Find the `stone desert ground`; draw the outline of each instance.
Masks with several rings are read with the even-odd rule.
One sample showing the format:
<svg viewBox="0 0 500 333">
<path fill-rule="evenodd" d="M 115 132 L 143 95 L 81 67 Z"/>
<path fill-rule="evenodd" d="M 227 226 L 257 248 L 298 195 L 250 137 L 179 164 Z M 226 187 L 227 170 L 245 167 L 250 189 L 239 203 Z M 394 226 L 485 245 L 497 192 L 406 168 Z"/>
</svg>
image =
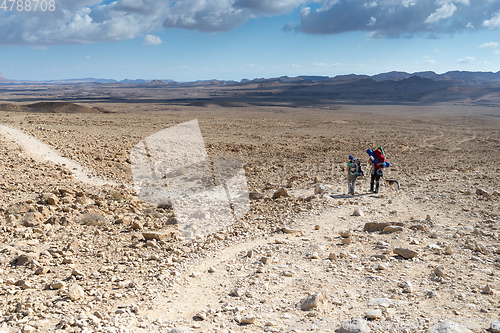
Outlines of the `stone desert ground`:
<svg viewBox="0 0 500 333">
<path fill-rule="evenodd" d="M 428 106 L 386 105 L 256 106 L 223 107 L 205 102 L 201 107 L 140 102 L 134 103 L 79 103 L 113 111 L 108 113 L 37 113 L 13 110 L 0 112 L 1 125 L 20 130 L 53 147 L 63 155 L 111 183 L 92 185 L 74 174 L 72 168 L 42 158 L 39 151 L 23 147 L 2 128 L 0 162 L 0 332 L 437 332 L 500 332 L 500 176 L 500 108 L 444 104 Z M 250 209 L 247 215 L 227 228 L 195 241 L 181 238 L 171 207 L 142 203 L 133 188 L 129 155 L 133 146 L 152 133 L 197 118 L 210 157 L 227 156 L 243 161 L 250 194 Z M 383 182 L 379 194 L 368 193 L 369 177 L 358 178 L 356 196 L 348 196 L 345 167 L 349 153 L 359 157 L 367 174 L 367 148 L 382 146 L 391 165 L 382 178 L 399 180 L 399 190 Z M 314 194 L 317 184 L 325 188 L 324 194 Z"/>
</svg>

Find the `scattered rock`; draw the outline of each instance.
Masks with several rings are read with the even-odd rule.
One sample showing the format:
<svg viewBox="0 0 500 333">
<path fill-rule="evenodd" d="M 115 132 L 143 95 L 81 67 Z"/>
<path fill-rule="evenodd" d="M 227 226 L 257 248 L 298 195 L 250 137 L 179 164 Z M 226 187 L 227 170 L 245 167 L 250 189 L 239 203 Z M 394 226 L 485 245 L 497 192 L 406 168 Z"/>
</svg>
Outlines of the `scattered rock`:
<svg viewBox="0 0 500 333">
<path fill-rule="evenodd" d="M 314 308 L 318 308 L 325 300 L 325 296 L 320 292 L 306 297 L 302 299 L 299 303 L 300 309 L 303 311 L 308 311 Z"/>
<path fill-rule="evenodd" d="M 415 258 L 418 254 L 419 253 L 410 249 L 402 248 L 395 248 L 394 250 L 393 248 L 393 253 L 394 253 L 406 259 L 411 259 Z"/>
<path fill-rule="evenodd" d="M 141 230 L 143 228 L 142 224 L 141 224 L 137 221 L 132 221 L 131 224 L 131 228 L 134 230 Z"/>
<path fill-rule="evenodd" d="M 342 322 L 339 329 L 338 329 L 334 332 L 343 333 L 368 333 L 371 331 L 367 323 L 367 321 L 361 318 L 355 318 L 348 321 Z"/>
<path fill-rule="evenodd" d="M 363 230 L 369 232 L 383 231 L 386 227 L 390 225 L 389 223 L 379 222 L 368 222 L 366 223 L 365 224 Z"/>
<path fill-rule="evenodd" d="M 20 255 L 15 259 L 14 263 L 16 266 L 20 266 L 27 265 L 31 263 L 35 260 L 38 260 L 39 258 L 39 254 L 37 253 L 32 252 L 28 253 L 25 253 Z"/>
<path fill-rule="evenodd" d="M 69 286 L 69 290 L 68 294 L 69 298 L 73 301 L 77 301 L 84 298 L 85 294 L 83 289 L 80 285 L 76 284 L 73 284 Z"/>
<path fill-rule="evenodd" d="M 61 288 L 65 287 L 65 283 L 61 281 L 56 281 L 52 283 L 48 286 L 52 289 L 54 290 L 63 289 Z"/>
<path fill-rule="evenodd" d="M 494 290 L 492 285 L 488 284 L 483 288 L 482 293 L 485 294 L 489 295 L 493 295 L 495 294 L 495 290 Z"/>
<path fill-rule="evenodd" d="M 362 211 L 359 209 L 355 209 L 352 214 L 352 216 L 362 216 L 364 215 Z"/>
<path fill-rule="evenodd" d="M 413 291 L 413 286 L 411 282 L 409 281 L 405 281 L 399 284 L 401 285 L 399 285 L 403 290 L 403 292 L 408 293 L 412 293 Z"/>
<path fill-rule="evenodd" d="M 403 231 L 405 229 L 401 226 L 391 225 L 387 225 L 383 230 L 384 233 L 390 233 Z"/>
<path fill-rule="evenodd" d="M 285 188 L 281 188 L 275 192 L 272 197 L 274 199 L 280 198 L 283 197 L 289 197 L 289 195 L 286 190 Z"/>
<path fill-rule="evenodd" d="M 256 316 L 251 314 L 248 314 L 241 319 L 240 323 L 244 325 L 247 325 L 254 324 L 256 319 Z"/>
<path fill-rule="evenodd" d="M 367 319 L 381 319 L 382 317 L 382 311 L 379 309 L 376 309 L 368 311 L 365 315 Z"/>
<path fill-rule="evenodd" d="M 155 240 L 160 241 L 166 238 L 166 235 L 161 233 L 155 232 L 143 232 L 142 234 L 145 240 Z"/>
<path fill-rule="evenodd" d="M 192 332 L 191 329 L 184 327 L 178 327 L 174 328 L 167 333 L 190 333 Z"/>
<path fill-rule="evenodd" d="M 489 198 L 493 197 L 491 196 L 493 195 L 483 189 L 479 188 L 476 189 L 476 194 L 479 195 L 484 196 Z"/>
<path fill-rule="evenodd" d="M 428 333 L 471 333 L 473 332 L 463 326 L 452 322 L 448 320 L 446 320 L 444 321 L 432 326 L 428 329 Z"/>
</svg>

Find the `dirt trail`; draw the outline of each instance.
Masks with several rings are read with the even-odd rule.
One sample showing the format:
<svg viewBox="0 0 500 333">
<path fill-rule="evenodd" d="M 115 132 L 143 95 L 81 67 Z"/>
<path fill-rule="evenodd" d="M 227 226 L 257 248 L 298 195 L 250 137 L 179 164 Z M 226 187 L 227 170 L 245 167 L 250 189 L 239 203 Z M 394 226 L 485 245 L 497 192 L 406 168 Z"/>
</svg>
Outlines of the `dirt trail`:
<svg viewBox="0 0 500 333">
<path fill-rule="evenodd" d="M 249 239 L 245 242 L 229 246 L 211 254 L 201 262 L 192 264 L 182 274 L 183 283 L 175 285 L 169 293 L 170 297 L 161 297 L 158 303 L 158 307 L 143 314 L 151 320 L 159 319 L 163 322 L 183 323 L 190 324 L 197 314 L 210 311 L 210 309 L 220 308 L 225 298 L 243 281 L 251 280 L 256 274 L 254 270 L 248 268 L 253 265 L 263 267 L 259 255 L 248 258 L 247 254 L 251 251 L 262 248 L 272 248 L 277 244 L 287 244 L 292 247 L 294 252 L 306 250 L 312 253 L 317 252 L 322 253 L 322 258 L 328 258 L 329 251 L 335 251 L 338 235 L 342 232 L 356 229 L 361 231 L 366 217 L 352 217 L 353 210 L 358 209 L 364 210 L 371 206 L 377 206 L 388 200 L 394 200 L 394 206 L 399 208 L 408 207 L 409 203 L 403 193 L 387 189 L 388 193 L 381 195 L 368 194 L 364 192 L 353 197 L 332 193 L 325 195 L 323 199 L 331 203 L 331 207 L 325 211 L 312 213 L 306 212 L 291 225 L 288 232 L 280 232 L 261 238 Z M 296 260 L 295 253 L 289 253 L 278 251 L 272 255 L 280 258 L 276 262 L 272 262 L 270 270 L 285 269 Z M 274 292 L 279 294 L 294 289 L 298 277 L 283 284 Z M 323 275 L 322 268 L 310 263 L 305 270 L 306 275 Z M 199 321 L 200 329 L 214 328 L 204 321 Z M 408 214 L 402 212 L 400 219 L 406 219 Z M 231 270 L 238 266 L 236 274 Z M 339 206 L 338 202 L 347 203 Z M 302 190 L 296 194 L 304 194 Z"/>
<path fill-rule="evenodd" d="M 65 157 L 60 153 L 50 146 L 35 138 L 21 131 L 4 125 L 0 125 L 0 136 L 5 140 L 13 142 L 21 147 L 26 154 L 38 161 L 43 162 L 50 162 L 61 165 L 71 172 L 72 172 L 77 180 L 88 184 L 97 186 L 110 185 L 117 185 L 116 183 L 97 176 L 91 175 L 90 171 L 78 163 L 70 159 Z"/>
</svg>

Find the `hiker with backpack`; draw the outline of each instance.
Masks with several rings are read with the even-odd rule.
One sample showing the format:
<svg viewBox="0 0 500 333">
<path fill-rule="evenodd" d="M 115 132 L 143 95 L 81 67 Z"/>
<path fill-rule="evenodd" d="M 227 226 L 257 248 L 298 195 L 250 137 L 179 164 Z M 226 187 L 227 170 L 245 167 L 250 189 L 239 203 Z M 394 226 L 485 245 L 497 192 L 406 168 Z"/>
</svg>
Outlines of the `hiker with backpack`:
<svg viewBox="0 0 500 333">
<path fill-rule="evenodd" d="M 386 161 L 385 155 L 382 147 L 378 147 L 376 150 L 367 149 L 367 153 L 370 157 L 370 161 L 372 165 L 371 171 L 370 192 L 378 193 L 379 189 L 380 177 L 384 176 L 383 175 L 383 168 L 390 167 L 390 163 Z"/>
<path fill-rule="evenodd" d="M 357 177 L 361 176 L 363 175 L 363 171 L 361 169 L 361 164 L 359 160 L 352 155 L 349 155 L 349 161 L 347 164 L 348 176 L 347 174 L 348 184 L 348 194 L 353 195 L 355 195 L 355 184 Z"/>
</svg>

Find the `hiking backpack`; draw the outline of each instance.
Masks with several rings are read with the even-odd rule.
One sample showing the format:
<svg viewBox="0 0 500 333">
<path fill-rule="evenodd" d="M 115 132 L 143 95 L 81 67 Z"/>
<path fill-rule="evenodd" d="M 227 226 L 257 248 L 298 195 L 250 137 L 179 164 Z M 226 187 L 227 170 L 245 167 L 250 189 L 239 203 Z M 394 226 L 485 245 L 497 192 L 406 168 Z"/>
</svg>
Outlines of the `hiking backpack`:
<svg viewBox="0 0 500 333">
<path fill-rule="evenodd" d="M 360 159 L 354 158 L 351 162 L 350 170 L 351 174 L 357 177 L 364 174 L 363 173 L 361 168 L 361 164 L 359 160 Z"/>
</svg>

